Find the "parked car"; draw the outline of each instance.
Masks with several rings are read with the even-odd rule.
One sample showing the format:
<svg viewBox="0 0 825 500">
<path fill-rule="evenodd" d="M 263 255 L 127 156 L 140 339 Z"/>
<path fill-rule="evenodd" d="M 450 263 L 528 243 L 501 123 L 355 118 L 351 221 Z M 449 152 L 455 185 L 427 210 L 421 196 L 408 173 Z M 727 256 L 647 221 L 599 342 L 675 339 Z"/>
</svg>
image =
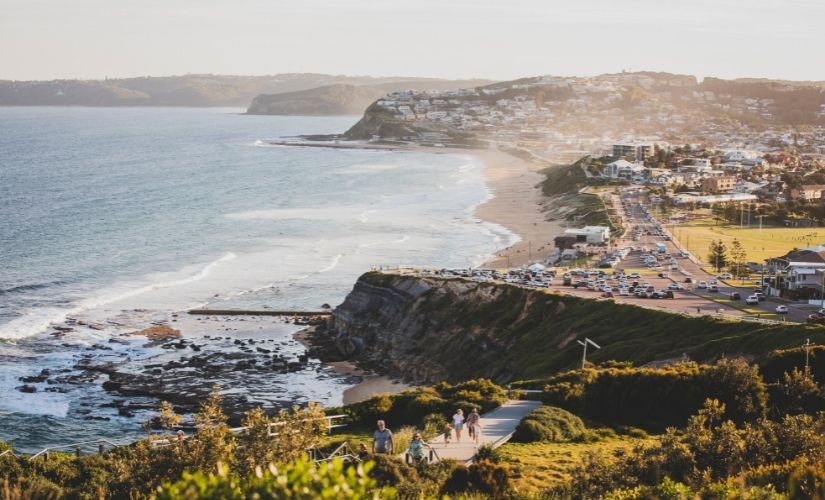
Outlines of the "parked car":
<svg viewBox="0 0 825 500">
<path fill-rule="evenodd" d="M 755 305 L 759 303 L 759 298 L 755 295 L 751 295 L 746 298 L 746 304 L 753 305 Z"/>
<path fill-rule="evenodd" d="M 667 288 L 670 290 L 680 290 L 678 291 L 684 290 L 684 288 L 681 284 L 677 283 L 670 283 Z"/>
<path fill-rule="evenodd" d="M 619 295 L 622 296 L 629 296 L 630 294 L 630 292 L 628 288 L 621 288 L 619 291 Z"/>
<path fill-rule="evenodd" d="M 601 294 L 601 297 L 606 298 L 613 298 L 614 296 L 613 292 L 611 291 L 606 291 Z"/>
<path fill-rule="evenodd" d="M 732 274 L 728 273 L 723 273 L 718 276 L 718 279 L 726 280 L 731 279 L 733 278 Z"/>
<path fill-rule="evenodd" d="M 739 292 L 731 292 L 729 295 L 730 300 L 741 300 L 741 296 Z"/>
<path fill-rule="evenodd" d="M 779 314 L 788 314 L 789 310 L 788 306 L 784 305 L 778 305 L 775 309 L 776 313 Z"/>
<path fill-rule="evenodd" d="M 825 316 L 817 312 L 815 313 L 809 314 L 805 320 L 809 323 L 821 323 L 825 320 Z"/>
<path fill-rule="evenodd" d="M 671 299 L 675 299 L 674 294 L 672 290 L 665 290 L 660 292 L 662 294 L 662 298 Z"/>
</svg>

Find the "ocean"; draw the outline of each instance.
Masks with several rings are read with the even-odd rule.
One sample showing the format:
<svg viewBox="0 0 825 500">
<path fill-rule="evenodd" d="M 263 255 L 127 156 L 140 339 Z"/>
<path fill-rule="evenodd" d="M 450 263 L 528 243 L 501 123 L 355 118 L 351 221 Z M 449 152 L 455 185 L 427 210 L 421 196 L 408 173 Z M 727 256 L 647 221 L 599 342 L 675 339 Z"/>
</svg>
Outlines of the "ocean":
<svg viewBox="0 0 825 500">
<path fill-rule="evenodd" d="M 103 403 L 114 398 L 100 387 L 104 377 L 32 382 L 35 392 L 21 392 L 22 379 L 42 372 L 76 374 L 79 361 L 106 357 L 114 362 L 150 360 L 161 352 L 123 335 L 170 318 L 172 314 L 196 307 L 260 309 L 312 309 L 340 303 L 359 275 L 375 266 L 408 265 L 462 267 L 480 264 L 491 254 L 516 240 L 507 229 L 475 219 L 472 209 L 490 197 L 479 163 L 470 155 L 274 146 L 266 141 L 303 134 L 339 133 L 353 124 L 358 117 L 290 117 L 246 116 L 236 109 L 146 108 L 42 108 L 0 108 L 0 395 L 0 437 L 25 450 L 98 437 L 127 438 L 139 435 L 141 414 L 122 416 Z M 317 366 L 287 375 L 273 375 L 278 383 L 257 395 L 265 401 L 268 391 L 279 391 L 277 401 L 315 401 L 340 405 L 342 392 L 351 382 Z M 294 324 L 260 334 L 296 353 L 303 349 L 291 342 Z M 59 333 L 53 327 L 70 324 Z"/>
</svg>

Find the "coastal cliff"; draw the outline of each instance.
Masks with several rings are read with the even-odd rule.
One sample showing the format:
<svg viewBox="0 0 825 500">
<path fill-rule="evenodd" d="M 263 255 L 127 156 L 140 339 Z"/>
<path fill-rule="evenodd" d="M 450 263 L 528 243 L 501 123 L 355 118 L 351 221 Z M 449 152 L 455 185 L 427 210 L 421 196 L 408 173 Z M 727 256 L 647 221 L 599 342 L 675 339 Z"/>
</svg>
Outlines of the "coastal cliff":
<svg viewBox="0 0 825 500">
<path fill-rule="evenodd" d="M 603 349 L 588 353 L 588 361 L 599 362 L 610 360 L 631 361 L 637 365 L 681 359 L 711 361 L 722 356 L 742 355 L 758 362 L 768 360 L 776 350 L 797 347 L 808 337 L 819 343 L 825 342 L 825 329 L 803 325 L 791 326 L 722 321 L 707 317 L 690 317 L 601 300 L 586 299 L 501 284 L 479 283 L 468 280 L 396 275 L 373 272 L 361 276 L 343 303 L 337 307 L 327 327 L 320 329 L 313 338 L 314 354 L 327 359 L 349 359 L 375 371 L 418 383 L 453 382 L 476 377 L 488 377 L 500 383 L 542 377 L 577 366 L 581 361 L 581 348 L 575 341 L 586 336 L 598 342 Z"/>
</svg>

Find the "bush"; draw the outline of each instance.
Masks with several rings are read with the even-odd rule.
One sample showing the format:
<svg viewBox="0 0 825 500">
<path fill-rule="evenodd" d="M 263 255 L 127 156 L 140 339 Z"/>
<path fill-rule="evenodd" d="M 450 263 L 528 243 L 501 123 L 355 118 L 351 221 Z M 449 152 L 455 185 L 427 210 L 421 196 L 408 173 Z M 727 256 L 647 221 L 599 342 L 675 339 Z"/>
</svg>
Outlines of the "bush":
<svg viewBox="0 0 825 500">
<path fill-rule="evenodd" d="M 556 442 L 569 441 L 579 438 L 585 431 L 585 426 L 580 418 L 567 411 L 557 407 L 547 406 L 541 406 L 524 417 L 515 430 L 512 440 L 516 442 L 528 442 L 545 441 Z"/>
<path fill-rule="evenodd" d="M 476 453 L 475 458 L 476 461 L 485 461 L 498 464 L 502 461 L 502 457 L 500 453 L 497 448 L 493 447 L 493 444 L 488 443 L 479 447 Z"/>
<path fill-rule="evenodd" d="M 667 426 L 684 425 L 689 417 L 699 409 L 706 398 L 719 399 L 727 408 L 725 416 L 739 423 L 756 420 L 767 412 L 767 390 L 756 366 L 749 365 L 743 360 L 721 360 L 714 365 L 699 365 L 695 363 L 683 363 L 662 368 L 634 368 L 630 367 L 592 368 L 567 372 L 549 379 L 543 394 L 545 404 L 558 406 L 591 419 L 610 424 L 621 424 L 661 429 Z"/>
<path fill-rule="evenodd" d="M 456 385 L 451 385 L 445 382 L 432 387 L 417 388 L 394 395 L 383 394 L 362 402 L 347 406 L 343 409 L 357 425 L 372 426 L 376 420 L 383 419 L 391 429 L 404 425 L 422 426 L 423 420 L 434 414 L 441 415 L 446 421 L 458 407 L 466 411 L 473 407 L 478 408 L 480 412 L 486 412 L 499 406 L 507 400 L 506 390 L 486 379 L 466 381 Z"/>
<path fill-rule="evenodd" d="M 349 498 L 353 499 L 368 498 L 392 498 L 395 492 L 391 489 L 379 490 L 375 481 L 369 474 L 373 464 L 369 462 L 353 467 L 347 467 L 338 459 L 315 466 L 310 460 L 304 458 L 280 468 L 271 465 L 267 470 L 258 469 L 256 474 L 243 478 L 227 473 L 225 467 L 220 467 L 218 474 L 191 473 L 185 472 L 181 480 L 163 485 L 157 494 L 158 500 L 186 500 L 204 498 L 239 499 L 258 498 L 330 499 Z"/>
</svg>

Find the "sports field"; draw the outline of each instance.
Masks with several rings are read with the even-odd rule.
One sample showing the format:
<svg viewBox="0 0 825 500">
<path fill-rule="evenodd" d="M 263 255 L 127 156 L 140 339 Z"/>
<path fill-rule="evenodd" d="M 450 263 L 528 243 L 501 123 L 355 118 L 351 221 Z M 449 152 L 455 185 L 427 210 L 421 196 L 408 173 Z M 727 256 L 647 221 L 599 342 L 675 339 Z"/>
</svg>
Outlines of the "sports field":
<svg viewBox="0 0 825 500">
<path fill-rule="evenodd" d="M 705 262 L 707 258 L 711 241 L 721 239 L 729 249 L 734 239 L 739 239 L 747 253 L 747 261 L 763 263 L 766 258 L 782 256 L 794 248 L 803 248 L 825 243 L 825 228 L 796 228 L 774 227 L 765 226 L 761 229 L 756 225 L 749 228 L 730 225 L 716 225 L 713 220 L 700 220 L 677 225 L 672 228 L 673 235 L 695 256 Z"/>
</svg>

